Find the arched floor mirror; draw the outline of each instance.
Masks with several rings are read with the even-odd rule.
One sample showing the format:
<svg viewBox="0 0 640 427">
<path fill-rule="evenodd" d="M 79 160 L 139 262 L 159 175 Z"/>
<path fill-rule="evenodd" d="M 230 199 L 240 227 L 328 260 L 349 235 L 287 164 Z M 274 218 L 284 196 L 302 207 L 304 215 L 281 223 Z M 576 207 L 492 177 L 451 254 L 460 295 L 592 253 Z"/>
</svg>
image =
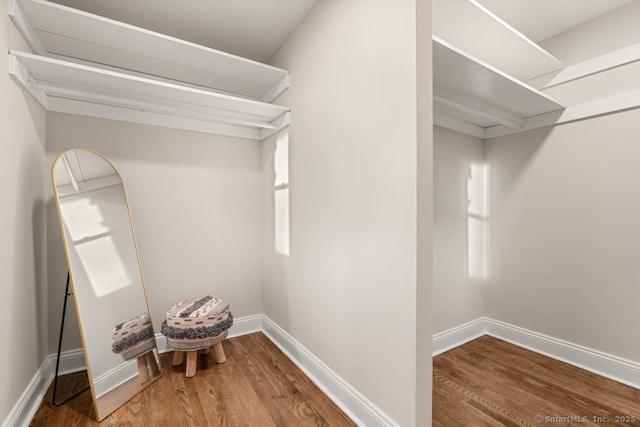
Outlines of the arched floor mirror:
<svg viewBox="0 0 640 427">
<path fill-rule="evenodd" d="M 88 375 L 96 416 L 99 422 L 160 377 L 161 373 L 157 360 L 157 351 L 142 271 L 124 184 L 117 170 L 104 156 L 88 149 L 73 149 L 60 154 L 53 163 L 52 178 L 62 235 L 83 345 Z"/>
</svg>

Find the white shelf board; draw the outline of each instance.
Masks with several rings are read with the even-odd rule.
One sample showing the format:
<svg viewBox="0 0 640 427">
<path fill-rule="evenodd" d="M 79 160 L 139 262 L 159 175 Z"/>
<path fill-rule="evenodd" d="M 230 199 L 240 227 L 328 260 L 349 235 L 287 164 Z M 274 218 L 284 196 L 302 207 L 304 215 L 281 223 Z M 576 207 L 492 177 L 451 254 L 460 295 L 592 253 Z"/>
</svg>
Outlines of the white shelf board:
<svg viewBox="0 0 640 427">
<path fill-rule="evenodd" d="M 549 78 L 540 90 L 546 94 L 560 100 L 567 105 L 577 105 L 613 97 L 640 90 L 640 81 L 638 77 L 640 73 L 640 44 L 569 67 L 556 75 Z M 536 83 L 542 82 L 539 79 Z"/>
<path fill-rule="evenodd" d="M 564 106 L 545 94 L 493 67 L 467 54 L 434 36 L 433 41 L 433 79 L 434 111 L 441 118 L 448 117 L 485 129 L 500 125 L 516 131 L 522 128 L 525 119 L 547 113 L 564 110 Z M 456 122 L 439 120 L 442 126 Z"/>
<path fill-rule="evenodd" d="M 433 34 L 473 56 L 491 65 L 520 80 L 525 81 L 560 69 L 564 66 L 559 60 L 495 15 L 475 0 L 433 0 Z"/>
<path fill-rule="evenodd" d="M 568 107 L 563 110 L 531 117 L 524 120 L 522 130 L 527 130 L 552 125 L 562 124 L 640 107 L 640 82 L 637 77 L 640 73 L 640 45 L 635 45 L 573 65 L 555 73 L 527 82 Z M 513 130 L 503 125 L 498 125 L 485 129 L 485 138 L 497 137 L 513 133 Z"/>
<path fill-rule="evenodd" d="M 202 86 L 221 92 L 268 102 L 272 101 L 289 87 L 289 72 L 281 69 L 137 27 L 44 0 L 10 0 L 9 15 L 34 51 L 41 55 L 77 62 L 88 61 L 99 68 L 101 64 L 174 81 Z"/>
<path fill-rule="evenodd" d="M 173 127 L 261 140 L 289 124 L 289 109 L 285 107 L 155 80 L 12 50 L 9 55 L 9 73 L 14 80 L 28 91 L 47 110 Z"/>
</svg>

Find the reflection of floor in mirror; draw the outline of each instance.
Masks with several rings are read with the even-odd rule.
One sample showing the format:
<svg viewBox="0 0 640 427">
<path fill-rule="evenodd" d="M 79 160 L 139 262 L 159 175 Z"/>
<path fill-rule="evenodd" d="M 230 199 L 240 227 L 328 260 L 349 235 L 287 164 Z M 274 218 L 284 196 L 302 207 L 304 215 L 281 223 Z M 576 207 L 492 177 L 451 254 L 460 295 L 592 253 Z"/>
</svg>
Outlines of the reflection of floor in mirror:
<svg viewBox="0 0 640 427">
<path fill-rule="evenodd" d="M 86 392 L 69 402 L 56 408 L 51 405 L 51 386 L 30 426 L 98 426 L 146 425 L 233 426 L 239 425 L 262 426 L 292 426 L 307 425 L 356 426 L 341 410 L 324 394 L 261 332 L 224 340 L 223 345 L 227 362 L 220 364 L 215 363 L 213 352 L 198 356 L 197 374 L 191 378 L 185 377 L 185 366 L 171 366 L 173 352 L 160 354 L 163 376 L 100 423 L 95 421 L 90 393 Z M 63 376 L 58 384 L 58 401 L 86 384 L 86 373 Z"/>
<path fill-rule="evenodd" d="M 104 394 L 96 399 L 98 407 L 101 408 L 101 414 L 107 414 L 112 412 L 122 405 L 123 401 L 123 396 L 134 396 L 147 387 L 149 381 L 153 381 L 157 379 L 157 375 L 151 379 L 147 373 L 145 382 L 141 382 L 140 376 L 136 376 L 127 381 L 116 388 Z"/>
</svg>

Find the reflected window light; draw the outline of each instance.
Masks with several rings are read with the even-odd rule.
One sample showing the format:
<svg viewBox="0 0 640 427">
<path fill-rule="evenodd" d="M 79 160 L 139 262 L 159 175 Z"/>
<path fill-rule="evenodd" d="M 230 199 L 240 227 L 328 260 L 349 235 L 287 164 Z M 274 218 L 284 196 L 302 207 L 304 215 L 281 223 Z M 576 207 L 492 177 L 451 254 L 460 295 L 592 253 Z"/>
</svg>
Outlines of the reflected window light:
<svg viewBox="0 0 640 427">
<path fill-rule="evenodd" d="M 104 224 L 105 220 L 98 207 L 87 197 L 80 197 L 72 199 L 67 199 L 59 205 L 62 212 L 62 217 L 65 218 L 65 226 L 73 242 L 108 232 L 108 228 Z"/>
<path fill-rule="evenodd" d="M 469 172 L 467 184 L 468 218 L 468 273 L 470 278 L 487 278 L 489 274 L 488 261 L 488 255 L 489 199 L 488 195 L 489 181 L 489 167 L 485 164 L 478 164 L 474 163 L 469 166 Z"/>
<path fill-rule="evenodd" d="M 73 246 L 97 297 L 101 297 L 119 290 L 134 284 L 132 276 L 127 270 L 121 258 L 112 236 L 104 236 L 100 238 L 89 240 Z"/>
<path fill-rule="evenodd" d="M 274 156 L 274 170 L 275 174 L 274 185 L 274 230 L 275 252 L 284 255 L 289 255 L 289 156 L 288 148 L 289 144 L 288 132 L 283 130 L 277 138 Z"/>
<path fill-rule="evenodd" d="M 102 297 L 134 284 L 134 276 L 123 262 L 120 251 L 124 249 L 117 246 L 114 239 L 118 232 L 117 230 L 111 230 L 106 224 L 106 220 L 98 205 L 89 198 L 79 193 L 60 199 L 60 208 L 64 222 L 64 227 L 70 239 L 68 243 L 70 251 L 77 256 L 77 265 L 82 267 L 89 280 L 97 297 Z"/>
</svg>

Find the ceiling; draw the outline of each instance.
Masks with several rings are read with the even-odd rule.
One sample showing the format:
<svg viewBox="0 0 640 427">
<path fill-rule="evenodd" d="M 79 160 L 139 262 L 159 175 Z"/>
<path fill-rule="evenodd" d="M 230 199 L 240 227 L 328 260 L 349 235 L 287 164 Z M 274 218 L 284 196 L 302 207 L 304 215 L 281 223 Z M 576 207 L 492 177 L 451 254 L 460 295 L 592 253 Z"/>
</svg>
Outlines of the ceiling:
<svg viewBox="0 0 640 427">
<path fill-rule="evenodd" d="M 107 0 L 103 1 L 89 0 L 53 0 L 54 2 L 154 31 L 261 62 L 266 62 L 297 26 L 318 0 L 190 0 L 186 1 L 166 0 Z"/>
</svg>

